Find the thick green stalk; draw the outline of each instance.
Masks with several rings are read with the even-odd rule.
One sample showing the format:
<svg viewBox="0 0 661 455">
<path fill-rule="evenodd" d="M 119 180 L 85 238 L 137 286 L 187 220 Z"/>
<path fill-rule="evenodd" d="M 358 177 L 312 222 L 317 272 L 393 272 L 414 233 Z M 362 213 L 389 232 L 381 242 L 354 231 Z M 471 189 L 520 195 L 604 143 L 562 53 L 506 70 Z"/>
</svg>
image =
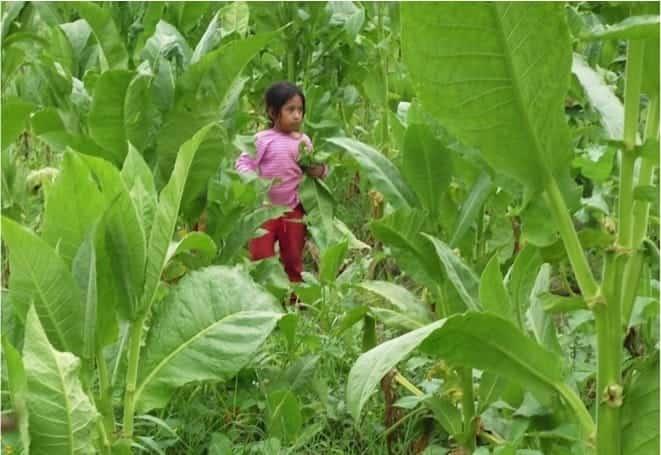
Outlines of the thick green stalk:
<svg viewBox="0 0 661 455">
<path fill-rule="evenodd" d="M 107 455 L 111 455 L 111 444 L 104 424 L 100 419 L 96 419 L 96 425 L 97 429 L 100 439 L 100 450 L 102 454 Z M 93 395 L 89 394 L 91 400 L 94 405 Z"/>
<path fill-rule="evenodd" d="M 630 319 L 639 285 L 644 262 L 644 256 L 643 252 L 639 250 L 634 252 L 628 259 L 624 267 L 624 277 L 622 286 L 621 307 L 622 314 L 621 325 L 621 330 L 626 330 L 629 324 Z"/>
<path fill-rule="evenodd" d="M 475 410 L 473 387 L 472 368 L 459 368 L 458 372 L 461 378 L 462 394 L 462 408 L 464 429 L 465 441 L 465 447 L 471 452 L 475 450 L 476 429 Z"/>
<path fill-rule="evenodd" d="M 569 407 L 573 410 L 580 424 L 581 430 L 591 443 L 596 435 L 596 428 L 592 417 L 578 395 L 565 384 L 562 383 L 555 385 L 560 394 L 566 402 Z"/>
<path fill-rule="evenodd" d="M 390 151 L 389 118 L 388 115 L 388 93 L 389 89 L 388 84 L 388 57 L 387 50 L 383 44 L 385 37 L 385 28 L 383 19 L 385 14 L 386 4 L 382 2 L 375 3 L 377 14 L 377 27 L 379 35 L 379 40 L 380 44 L 378 52 L 380 63 L 381 78 L 383 79 L 384 95 L 384 105 L 381 106 L 382 112 L 382 145 L 387 155 Z"/>
<path fill-rule="evenodd" d="M 643 254 L 640 248 L 647 231 L 650 203 L 643 201 L 633 201 L 633 220 L 632 247 L 637 249 L 625 264 L 621 303 L 623 328 L 627 327 L 629 322 L 639 284 L 644 258 Z M 659 132 L 659 98 L 658 94 L 649 101 L 644 138 L 644 143 L 657 140 Z M 655 166 L 651 158 L 642 157 L 638 176 L 637 185 L 643 186 L 652 185 Z"/>
<path fill-rule="evenodd" d="M 586 303 L 590 306 L 594 304 L 600 293 L 598 285 L 593 275 L 573 224 L 571 216 L 555 179 L 551 178 L 546 188 L 545 196 L 550 207 L 553 217 L 556 221 L 557 225 L 573 270 Z"/>
<path fill-rule="evenodd" d="M 145 315 L 131 322 L 129 337 L 129 343 L 127 373 L 126 385 L 124 403 L 123 426 L 122 432 L 123 438 L 130 440 L 133 435 L 133 424 L 135 409 L 135 395 L 139 362 L 142 333 Z"/>
<path fill-rule="evenodd" d="M 556 181 L 551 177 L 546 188 L 545 196 L 550 207 L 553 218 L 555 219 L 575 276 L 577 280 L 585 301 L 589 307 L 594 309 L 598 332 L 598 349 L 600 374 L 602 378 L 601 368 L 609 366 L 601 357 L 607 353 L 606 346 L 611 346 L 610 340 L 603 337 L 608 334 L 605 299 L 594 277 L 573 224 L 572 218 L 566 205 Z M 591 418 L 578 398 L 564 385 L 560 385 L 559 389 L 562 395 L 577 415 L 585 436 L 591 444 L 594 440 L 595 433 L 594 424 Z M 619 444 L 619 427 L 613 436 L 617 447 Z"/>
<path fill-rule="evenodd" d="M 602 286 L 603 304 L 593 305 L 596 323 L 598 352 L 597 393 L 597 450 L 600 455 L 620 455 L 621 440 L 620 413 L 622 402 L 621 370 L 622 332 L 622 280 L 626 262 L 632 253 L 633 241 L 633 201 L 635 150 L 638 125 L 644 44 L 641 40 L 631 40 L 628 47 L 624 101 L 625 106 L 623 148 L 621 152 L 620 175 L 618 201 L 618 233 L 615 247 L 606 253 Z"/>
<path fill-rule="evenodd" d="M 99 407 L 102 414 L 105 433 L 111 436 L 114 432 L 114 415 L 111 400 L 111 390 L 109 376 L 106 362 L 103 353 L 103 349 L 98 348 L 96 353 L 97 361 L 97 367 L 99 382 Z"/>
<path fill-rule="evenodd" d="M 644 50 L 644 40 L 631 40 L 628 45 L 624 99 L 624 133 L 623 142 L 624 146 L 621 155 L 618 203 L 618 226 L 617 243 L 619 247 L 631 249 L 632 245 L 633 225 L 634 220 L 632 214 L 633 202 L 635 150 L 638 125 L 640 102 L 640 93 L 642 81 L 643 58 Z"/>
<path fill-rule="evenodd" d="M 620 297 L 621 283 L 619 278 L 627 256 L 621 254 L 617 251 L 611 250 L 606 253 L 602 287 L 605 304 L 599 304 L 594 307 L 597 335 L 597 344 L 598 348 L 597 357 L 597 399 L 598 403 L 597 412 L 597 448 L 600 455 L 620 455 L 620 411 L 622 403 L 621 364 L 622 338 Z"/>
<path fill-rule="evenodd" d="M 650 206 L 650 202 L 638 201 L 634 201 L 634 218 L 636 221 L 633 232 L 633 239 L 634 245 L 638 245 L 643 239 L 646 233 Z M 645 127 L 644 142 L 659 140 L 659 96 L 657 93 L 649 102 Z M 652 159 L 643 157 L 641 162 L 638 179 L 638 185 L 650 185 L 654 174 L 655 166 Z"/>
<path fill-rule="evenodd" d="M 642 75 L 644 47 L 644 41 L 640 40 L 632 40 L 628 42 L 627 57 L 627 61 L 625 73 L 624 106 L 624 135 L 623 140 L 625 149 L 632 152 L 636 144 L 636 139 L 638 128 L 638 124 L 640 101 L 640 96 L 642 81 Z"/>
<path fill-rule="evenodd" d="M 82 387 L 85 393 L 94 407 L 98 409 L 98 407 L 91 389 L 92 375 L 90 374 L 93 370 L 92 366 L 89 361 L 83 361 L 83 365 L 81 369 L 80 378 Z M 100 441 L 100 445 L 99 449 L 102 454 L 110 454 L 111 446 L 106 429 L 101 419 L 95 419 L 95 423 Z"/>
<path fill-rule="evenodd" d="M 619 181 L 618 216 L 618 223 L 617 246 L 628 250 L 632 249 L 633 219 L 633 200 L 634 178 L 634 168 L 636 157 L 633 150 L 622 150 L 621 157 Z"/>
</svg>

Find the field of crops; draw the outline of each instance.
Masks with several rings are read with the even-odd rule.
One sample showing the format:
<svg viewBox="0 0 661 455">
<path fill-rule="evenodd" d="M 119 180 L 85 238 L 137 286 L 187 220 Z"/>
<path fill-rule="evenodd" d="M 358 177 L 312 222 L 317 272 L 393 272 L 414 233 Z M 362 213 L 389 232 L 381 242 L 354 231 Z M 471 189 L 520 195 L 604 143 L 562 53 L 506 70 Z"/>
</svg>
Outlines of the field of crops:
<svg viewBox="0 0 661 455">
<path fill-rule="evenodd" d="M 2 2 L 2 177 L 2 454 L 298 454 L 657 455 L 659 451 L 659 4 L 650 2 L 454 3 L 339 2 L 15 2 Z M 276 81 L 295 82 L 305 95 L 301 128 L 314 145 L 295 172 L 326 164 L 327 174 L 301 178 L 299 190 L 307 232 L 301 281 L 296 281 L 277 256 L 253 261 L 252 240 L 289 209 L 268 202 L 280 181 L 234 167 L 238 156 L 261 156 L 254 134 L 269 127 L 263 93 Z"/>
</svg>

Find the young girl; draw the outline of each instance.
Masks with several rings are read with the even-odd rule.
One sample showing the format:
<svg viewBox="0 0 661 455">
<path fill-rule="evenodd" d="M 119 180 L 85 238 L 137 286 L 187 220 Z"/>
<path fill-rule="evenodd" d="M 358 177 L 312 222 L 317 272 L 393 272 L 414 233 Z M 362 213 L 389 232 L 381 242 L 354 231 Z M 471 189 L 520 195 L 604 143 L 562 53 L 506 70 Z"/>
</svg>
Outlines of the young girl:
<svg viewBox="0 0 661 455">
<path fill-rule="evenodd" d="M 303 258 L 306 230 L 303 221 L 304 211 L 300 201 L 298 189 L 303 174 L 317 178 L 325 177 L 327 170 L 326 166 L 316 165 L 301 169 L 298 163 L 299 155 L 299 146 L 301 141 L 310 152 L 312 145 L 310 138 L 299 131 L 305 114 L 305 97 L 298 87 L 288 82 L 278 82 L 269 87 L 265 94 L 266 112 L 270 120 L 270 128 L 255 134 L 256 153 L 254 159 L 244 151 L 236 162 L 236 169 L 240 172 L 256 172 L 261 178 L 273 180 L 273 184 L 268 194 L 271 203 L 288 207 L 292 209 L 280 217 L 268 221 L 261 227 L 268 232 L 260 237 L 251 240 L 249 247 L 252 260 L 257 260 L 273 256 L 275 242 L 279 242 L 280 258 L 291 282 L 302 282 Z"/>
</svg>

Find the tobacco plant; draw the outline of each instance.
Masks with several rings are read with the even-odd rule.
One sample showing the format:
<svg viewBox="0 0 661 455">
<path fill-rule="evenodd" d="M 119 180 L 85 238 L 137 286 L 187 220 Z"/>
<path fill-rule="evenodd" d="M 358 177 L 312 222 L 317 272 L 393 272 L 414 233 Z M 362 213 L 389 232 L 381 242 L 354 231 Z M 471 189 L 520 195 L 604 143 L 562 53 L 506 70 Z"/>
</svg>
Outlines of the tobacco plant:
<svg viewBox="0 0 661 455">
<path fill-rule="evenodd" d="M 476 148 L 493 170 L 520 181 L 531 198 L 542 196 L 561 238 L 580 292 L 579 307 L 591 310 L 596 322 L 598 359 L 594 418 L 568 381 L 565 360 L 547 343 L 548 315 L 541 314 L 541 333 L 533 327 L 534 338 L 528 336 L 520 302 L 505 292 L 496 261 L 484 269 L 479 288 L 479 304 L 473 306 L 476 280 L 462 276 L 451 251 L 440 240 L 425 234 L 427 241 L 414 235 L 425 224 L 404 213 L 381 222 L 381 229 L 402 249 L 408 250 L 423 264 L 422 269 L 444 271 L 469 311 L 461 314 L 438 309 L 445 301 L 435 301 L 439 320 L 380 345 L 360 357 L 350 373 L 347 388 L 347 401 L 355 419 L 380 378 L 415 348 L 463 368 L 476 368 L 491 373 L 528 389 L 541 403 L 558 396 L 578 426 L 583 450 L 601 453 L 654 453 L 658 448 L 658 411 L 640 409 L 641 387 L 650 387 L 658 373 L 658 361 L 634 365 L 625 380 L 622 369 L 623 338 L 638 289 L 648 223 L 649 202 L 633 195 L 652 184 L 657 163 L 647 149 L 658 149 L 658 16 L 632 17 L 615 26 L 586 34 L 582 39 L 627 39 L 627 52 L 623 114 L 621 135 L 610 140 L 619 148 L 620 168 L 617 202 L 617 232 L 613 244 L 602 250 L 603 268 L 599 275 L 590 265 L 568 208 L 571 191 L 568 176 L 570 151 L 569 131 L 562 110 L 573 58 L 563 6 L 556 4 L 523 5 L 514 3 L 468 4 L 402 5 L 402 50 L 417 93 L 425 109 L 448 131 L 465 144 Z M 474 448 L 472 383 L 468 373 L 463 390 L 463 432 L 471 437 L 458 440 L 469 449 Z M 413 205 L 411 193 L 390 175 L 382 187 L 396 206 Z M 642 136 L 638 136 L 642 81 L 648 101 Z M 654 427 L 644 425 L 635 437 L 633 427 L 647 419 L 656 420 Z M 593 102 L 600 110 L 613 96 Z M 429 41 L 443 44 L 432 49 Z M 607 127 L 612 117 L 603 116 Z M 656 393 L 653 386 L 646 393 Z"/>
</svg>

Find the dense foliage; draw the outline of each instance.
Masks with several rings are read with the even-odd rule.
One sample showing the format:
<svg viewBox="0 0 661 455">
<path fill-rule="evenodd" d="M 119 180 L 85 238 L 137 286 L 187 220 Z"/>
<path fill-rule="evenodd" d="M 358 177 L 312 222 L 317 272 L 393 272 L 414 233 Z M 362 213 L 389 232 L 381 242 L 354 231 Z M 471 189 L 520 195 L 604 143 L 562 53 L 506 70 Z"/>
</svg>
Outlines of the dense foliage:
<svg viewBox="0 0 661 455">
<path fill-rule="evenodd" d="M 656 3 L 555 3 L 199 2 L 18 2 L 2 2 L 2 453 L 293 453 L 658 454 L 659 448 L 659 13 Z M 306 179 L 300 188 L 309 232 L 304 283 L 291 284 L 277 258 L 251 263 L 244 246 L 264 222 L 285 209 L 264 204 L 269 182 L 236 173 L 233 162 L 240 151 L 254 151 L 253 134 L 267 124 L 261 97 L 271 82 L 287 79 L 300 85 L 308 98 L 304 129 L 315 145 L 313 161 L 328 163 L 332 173 L 323 181 Z M 292 291 L 302 300 L 299 308 L 288 305 Z"/>
</svg>

